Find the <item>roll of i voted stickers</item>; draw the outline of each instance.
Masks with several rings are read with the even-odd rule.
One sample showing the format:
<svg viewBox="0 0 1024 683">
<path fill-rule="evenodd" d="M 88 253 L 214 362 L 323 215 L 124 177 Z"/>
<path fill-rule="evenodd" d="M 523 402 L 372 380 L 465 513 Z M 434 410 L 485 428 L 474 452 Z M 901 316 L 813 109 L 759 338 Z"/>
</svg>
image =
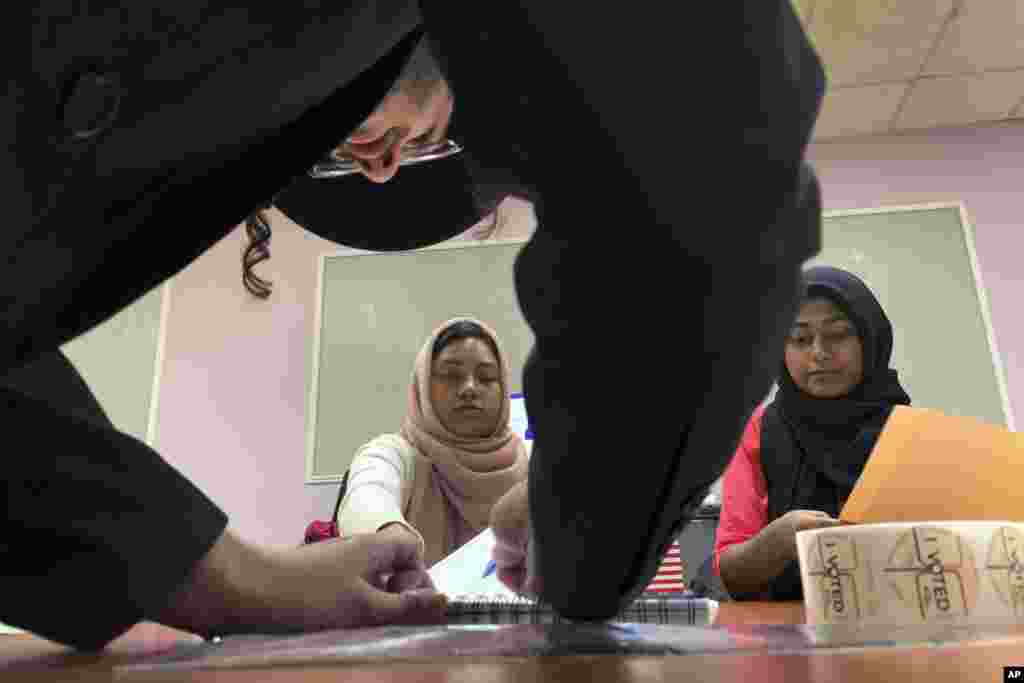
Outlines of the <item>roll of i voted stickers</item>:
<svg viewBox="0 0 1024 683">
<path fill-rule="evenodd" d="M 1024 524 L 1013 522 L 964 521 L 925 522 L 848 525 L 798 532 L 796 541 L 808 624 L 854 623 L 975 623 L 995 620 L 1024 622 Z"/>
</svg>

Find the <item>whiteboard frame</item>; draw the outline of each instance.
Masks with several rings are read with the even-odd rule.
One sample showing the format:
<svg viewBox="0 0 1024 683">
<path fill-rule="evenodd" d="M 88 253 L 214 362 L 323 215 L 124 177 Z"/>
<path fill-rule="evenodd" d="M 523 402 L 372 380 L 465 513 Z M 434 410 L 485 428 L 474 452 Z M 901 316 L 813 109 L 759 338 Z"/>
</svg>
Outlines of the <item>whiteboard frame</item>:
<svg viewBox="0 0 1024 683">
<path fill-rule="evenodd" d="M 827 210 L 823 212 L 823 218 L 863 215 L 951 209 L 957 209 L 975 285 L 975 293 L 978 299 L 983 323 L 991 353 L 994 370 L 1007 428 L 1011 431 L 1016 431 L 1015 418 L 1010 399 L 1003 360 L 998 348 L 985 285 L 975 245 L 974 230 L 964 200 L 852 209 Z"/>
<path fill-rule="evenodd" d="M 344 475 L 315 475 L 315 458 L 317 415 L 317 398 L 319 386 L 321 342 L 323 319 L 324 289 L 324 279 L 327 262 L 332 259 L 363 256 L 382 256 L 443 250 L 483 248 L 513 245 L 525 245 L 530 238 L 507 238 L 476 240 L 464 239 L 444 242 L 414 250 L 381 252 L 353 249 L 345 249 L 323 253 L 317 256 L 317 277 L 310 387 L 306 404 L 306 425 L 305 484 L 319 484 L 340 483 Z"/>
<path fill-rule="evenodd" d="M 159 412 L 159 400 L 162 381 L 165 356 L 168 324 L 170 312 L 171 292 L 171 280 L 167 280 L 162 286 L 161 301 L 161 310 L 156 349 L 154 359 L 154 372 L 151 393 L 145 443 L 156 451 L 157 428 Z"/>
</svg>

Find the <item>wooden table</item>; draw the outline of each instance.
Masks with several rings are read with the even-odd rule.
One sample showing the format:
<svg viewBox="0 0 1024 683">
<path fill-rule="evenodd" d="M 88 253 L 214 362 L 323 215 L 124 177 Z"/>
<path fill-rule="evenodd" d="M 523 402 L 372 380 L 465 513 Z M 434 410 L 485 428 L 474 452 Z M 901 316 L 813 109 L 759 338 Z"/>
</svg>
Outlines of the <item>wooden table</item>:
<svg viewBox="0 0 1024 683">
<path fill-rule="evenodd" d="M 341 681 L 360 683 L 518 683 L 522 681 L 547 681 L 591 683 L 666 681 L 726 681 L 796 683 L 811 681 L 882 683 L 953 681 L 1002 682 L 1002 666 L 1024 664 L 1024 644 L 1003 642 L 969 643 L 954 647 L 891 648 L 817 651 L 785 654 L 758 652 L 657 657 L 598 655 L 554 657 L 471 657 L 396 659 L 261 669 L 234 669 L 157 672 L 125 671 L 116 667 L 196 637 L 152 624 L 140 624 L 116 641 L 102 654 L 80 654 L 36 637 L 24 635 L 0 636 L 0 681 L 7 683 L 66 681 L 97 683 L 104 681 L 192 681 L 198 683 L 267 682 L 276 683 L 337 683 Z M 760 624 L 796 624 L 804 621 L 803 605 L 794 603 L 722 603 L 715 626 L 744 626 Z"/>
</svg>

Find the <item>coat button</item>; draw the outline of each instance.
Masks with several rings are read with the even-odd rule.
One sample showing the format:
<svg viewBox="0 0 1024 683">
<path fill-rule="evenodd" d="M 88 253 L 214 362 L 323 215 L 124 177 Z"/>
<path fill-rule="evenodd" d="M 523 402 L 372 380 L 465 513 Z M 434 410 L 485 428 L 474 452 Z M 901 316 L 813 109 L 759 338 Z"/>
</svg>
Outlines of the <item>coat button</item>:
<svg viewBox="0 0 1024 683">
<path fill-rule="evenodd" d="M 111 127 L 117 116 L 121 99 L 121 89 L 117 76 L 109 73 L 87 73 L 78 77 L 68 92 L 62 111 L 62 118 L 68 138 L 75 141 L 83 141 L 94 137 Z"/>
</svg>

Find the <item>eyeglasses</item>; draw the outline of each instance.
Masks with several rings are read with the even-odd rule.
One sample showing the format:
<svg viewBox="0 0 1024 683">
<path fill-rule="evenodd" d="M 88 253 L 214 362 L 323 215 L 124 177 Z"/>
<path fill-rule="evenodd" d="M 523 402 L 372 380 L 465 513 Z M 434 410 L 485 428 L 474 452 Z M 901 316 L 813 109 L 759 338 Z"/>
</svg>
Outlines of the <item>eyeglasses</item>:
<svg viewBox="0 0 1024 683">
<path fill-rule="evenodd" d="M 407 144 L 402 147 L 401 154 L 400 166 L 417 164 L 449 157 L 462 151 L 463 147 L 448 138 L 435 143 L 417 144 Z M 308 173 L 313 179 L 324 179 L 341 177 L 359 172 L 361 168 L 358 161 L 352 157 L 334 152 L 329 158 L 315 165 Z"/>
</svg>

